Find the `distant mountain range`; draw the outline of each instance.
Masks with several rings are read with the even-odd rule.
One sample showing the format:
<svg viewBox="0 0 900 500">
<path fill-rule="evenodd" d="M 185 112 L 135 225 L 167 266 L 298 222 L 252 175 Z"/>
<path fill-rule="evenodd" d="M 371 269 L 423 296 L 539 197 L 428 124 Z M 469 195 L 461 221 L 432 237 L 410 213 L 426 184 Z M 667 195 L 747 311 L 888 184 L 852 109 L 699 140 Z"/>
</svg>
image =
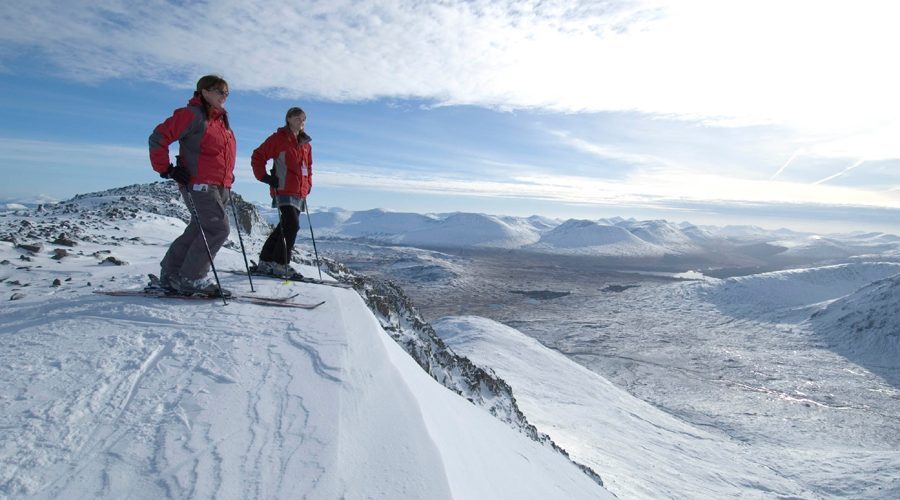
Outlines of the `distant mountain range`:
<svg viewBox="0 0 900 500">
<path fill-rule="evenodd" d="M 777 268 L 798 265 L 834 263 L 876 255 L 880 258 L 900 258 L 900 237 L 886 233 L 868 232 L 824 235 L 792 231 L 787 229 L 769 230 L 754 226 L 700 226 L 685 222 L 677 223 L 664 220 L 643 220 L 615 218 L 593 220 L 575 219 L 562 220 L 538 216 L 524 217 L 504 216 L 476 213 L 422 214 L 381 210 L 351 211 L 336 208 L 313 213 L 311 217 L 317 237 L 362 240 L 385 244 L 437 249 L 465 248 L 517 250 L 560 255 L 598 257 L 631 261 L 637 263 L 703 267 Z"/>
</svg>

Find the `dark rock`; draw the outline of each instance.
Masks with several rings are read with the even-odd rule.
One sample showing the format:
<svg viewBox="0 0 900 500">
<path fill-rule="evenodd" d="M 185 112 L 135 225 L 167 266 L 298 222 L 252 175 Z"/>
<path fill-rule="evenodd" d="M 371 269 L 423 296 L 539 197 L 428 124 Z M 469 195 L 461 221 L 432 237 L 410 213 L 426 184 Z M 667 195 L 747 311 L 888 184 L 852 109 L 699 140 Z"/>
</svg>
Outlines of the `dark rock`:
<svg viewBox="0 0 900 500">
<path fill-rule="evenodd" d="M 65 249 L 54 249 L 54 254 L 51 258 L 56 260 L 60 260 L 65 257 L 69 256 L 71 254 Z"/>
<path fill-rule="evenodd" d="M 523 295 L 529 298 L 540 300 L 549 300 L 567 296 L 571 294 L 571 292 L 561 292 L 546 290 L 525 291 L 521 290 L 510 290 L 510 293 Z"/>
<path fill-rule="evenodd" d="M 57 287 L 61 286 L 62 283 L 60 279 L 55 279 L 52 284 L 53 287 Z"/>
<path fill-rule="evenodd" d="M 73 247 L 78 243 L 71 239 L 64 233 L 58 236 L 52 243 L 58 245 Z"/>
<path fill-rule="evenodd" d="M 33 244 L 19 244 L 15 247 L 34 253 L 39 253 L 44 246 L 40 243 L 35 243 Z"/>
<path fill-rule="evenodd" d="M 8 300 L 12 301 L 21 299 L 25 297 L 25 295 L 21 293 L 13 293 L 10 297 L 10 299 Z"/>
<path fill-rule="evenodd" d="M 20 255 L 19 259 L 25 261 L 31 261 L 33 260 L 29 257 L 25 255 Z"/>
<path fill-rule="evenodd" d="M 128 265 L 128 263 L 119 259 L 114 256 L 109 256 L 100 263 L 102 264 L 108 263 L 113 264 L 119 266 Z"/>
</svg>

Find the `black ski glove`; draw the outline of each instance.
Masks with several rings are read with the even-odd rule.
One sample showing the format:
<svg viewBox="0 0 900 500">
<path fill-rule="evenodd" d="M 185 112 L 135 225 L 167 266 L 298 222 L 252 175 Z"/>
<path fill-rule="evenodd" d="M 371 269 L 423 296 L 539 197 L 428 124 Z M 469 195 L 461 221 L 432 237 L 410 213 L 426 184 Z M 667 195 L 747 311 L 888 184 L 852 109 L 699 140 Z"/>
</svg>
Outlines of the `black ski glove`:
<svg viewBox="0 0 900 500">
<path fill-rule="evenodd" d="M 174 180 L 180 184 L 185 185 L 185 186 L 189 183 L 191 175 L 186 168 L 170 164 L 168 171 L 163 174 L 159 174 L 164 178 L 169 178 Z"/>
<path fill-rule="evenodd" d="M 274 173 L 264 175 L 261 181 L 267 184 L 274 189 L 278 189 L 279 185 L 279 179 Z"/>
</svg>

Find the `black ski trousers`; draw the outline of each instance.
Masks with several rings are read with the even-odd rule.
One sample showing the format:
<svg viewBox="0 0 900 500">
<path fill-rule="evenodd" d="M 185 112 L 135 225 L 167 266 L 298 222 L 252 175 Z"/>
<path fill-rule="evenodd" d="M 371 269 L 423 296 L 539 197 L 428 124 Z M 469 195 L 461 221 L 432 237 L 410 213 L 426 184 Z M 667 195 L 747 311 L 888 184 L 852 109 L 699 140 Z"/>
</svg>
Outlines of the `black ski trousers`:
<svg viewBox="0 0 900 500">
<path fill-rule="evenodd" d="M 263 246 L 259 257 L 260 262 L 265 261 L 275 262 L 281 264 L 290 264 L 290 259 L 299 229 L 300 219 L 300 212 L 295 206 L 279 206 L 280 222 L 275 228 L 269 236 Z"/>
</svg>

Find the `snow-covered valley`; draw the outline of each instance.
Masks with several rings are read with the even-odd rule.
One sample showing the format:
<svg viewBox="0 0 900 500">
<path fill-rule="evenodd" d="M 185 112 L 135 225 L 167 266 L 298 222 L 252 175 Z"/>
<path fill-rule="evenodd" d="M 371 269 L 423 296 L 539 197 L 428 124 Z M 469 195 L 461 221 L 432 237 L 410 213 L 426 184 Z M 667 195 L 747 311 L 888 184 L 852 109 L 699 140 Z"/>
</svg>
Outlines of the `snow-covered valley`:
<svg viewBox="0 0 900 500">
<path fill-rule="evenodd" d="M 836 238 L 747 228 L 713 228 L 619 220 L 584 223 L 467 214 L 456 218 L 375 211 L 356 216 L 335 211 L 313 214 L 314 223 L 332 217 L 332 233 L 324 221 L 317 251 L 365 274 L 395 280 L 423 316 L 404 316 L 381 302 L 388 289 L 357 280 L 357 290 L 257 279 L 257 293 L 326 304 L 309 311 L 237 303 L 197 302 L 97 295 L 96 290 L 140 288 L 183 225 L 184 208 L 155 187 L 144 197 L 109 193 L 83 197 L 47 210 L 13 210 L 0 214 L 0 283 L 5 295 L 0 314 L 0 438 L 0 495 L 12 498 L 629 498 L 895 498 L 900 496 L 900 277 L 896 240 L 881 234 L 854 234 Z M 538 246 L 580 228 L 598 236 L 611 228 L 631 243 L 663 248 L 651 264 L 624 269 L 619 254 L 591 251 L 548 252 Z M 670 256 L 689 249 L 684 233 L 723 253 L 720 266 L 748 265 L 724 280 L 682 273 Z M 265 223 L 251 212 L 243 213 L 252 258 L 266 233 Z M 232 240 L 216 260 L 219 269 L 243 268 L 239 245 Z M 221 274 L 227 288 L 248 293 L 246 276 Z M 316 274 L 302 226 L 303 274 Z M 749 271 L 803 261 L 807 266 L 761 274 Z M 474 376 L 466 358 L 449 357 L 455 351 L 486 370 Z M 432 249 L 390 245 L 414 241 L 412 234 Z M 449 348 L 431 338 L 427 319 Z M 613 241 L 587 238 L 592 247 Z M 508 383 L 517 405 L 503 395 Z"/>
</svg>

